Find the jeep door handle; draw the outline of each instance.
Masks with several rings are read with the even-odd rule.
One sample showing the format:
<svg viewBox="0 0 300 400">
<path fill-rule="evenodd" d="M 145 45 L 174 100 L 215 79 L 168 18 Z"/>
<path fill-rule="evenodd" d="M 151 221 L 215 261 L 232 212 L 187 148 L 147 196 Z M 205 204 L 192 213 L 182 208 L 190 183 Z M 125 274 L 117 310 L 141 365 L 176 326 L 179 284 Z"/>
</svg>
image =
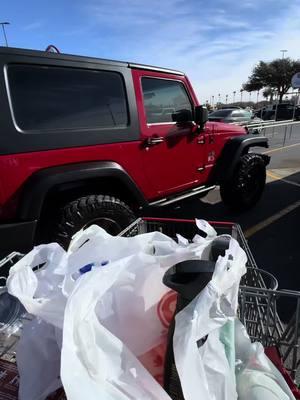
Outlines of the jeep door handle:
<svg viewBox="0 0 300 400">
<path fill-rule="evenodd" d="M 156 145 L 161 143 L 165 141 L 164 137 L 149 137 L 147 140 L 147 145 L 150 146 Z"/>
</svg>

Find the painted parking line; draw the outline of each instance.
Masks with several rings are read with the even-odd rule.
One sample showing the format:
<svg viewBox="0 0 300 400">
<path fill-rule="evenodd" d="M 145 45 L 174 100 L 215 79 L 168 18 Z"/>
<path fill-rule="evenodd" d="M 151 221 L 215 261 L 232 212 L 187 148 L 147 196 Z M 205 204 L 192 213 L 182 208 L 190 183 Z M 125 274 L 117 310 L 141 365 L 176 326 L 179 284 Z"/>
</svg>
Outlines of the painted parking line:
<svg viewBox="0 0 300 400">
<path fill-rule="evenodd" d="M 281 210 L 277 213 L 273 215 L 261 222 L 256 225 L 255 225 L 244 232 L 246 238 L 249 238 L 259 231 L 266 228 L 267 227 L 276 221 L 280 219 L 300 206 L 300 200 L 298 200 L 298 201 L 292 204 Z"/>
<path fill-rule="evenodd" d="M 296 144 L 292 144 L 290 145 L 284 146 L 277 148 L 269 150 L 266 151 L 261 154 L 269 154 L 283 150 L 294 147 L 299 146 L 300 146 L 300 143 L 294 143 Z"/>
<path fill-rule="evenodd" d="M 279 180 L 285 183 L 295 186 L 300 187 L 300 184 L 296 182 L 286 179 L 285 178 L 278 175 L 270 171 L 267 171 L 267 176 L 271 178 L 276 181 L 277 180 Z"/>
<path fill-rule="evenodd" d="M 296 209 L 300 206 L 300 200 L 292 204 L 281 210 L 275 214 L 257 224 L 245 231 L 245 235 L 247 239 L 259 231 L 265 228 L 286 215 Z M 300 187 L 300 184 L 284 178 L 270 171 L 267 171 L 267 176 L 271 178 L 276 181 L 279 180 L 284 183 L 299 187 Z M 288 146 L 286 147 L 290 147 L 292 146 Z"/>
</svg>

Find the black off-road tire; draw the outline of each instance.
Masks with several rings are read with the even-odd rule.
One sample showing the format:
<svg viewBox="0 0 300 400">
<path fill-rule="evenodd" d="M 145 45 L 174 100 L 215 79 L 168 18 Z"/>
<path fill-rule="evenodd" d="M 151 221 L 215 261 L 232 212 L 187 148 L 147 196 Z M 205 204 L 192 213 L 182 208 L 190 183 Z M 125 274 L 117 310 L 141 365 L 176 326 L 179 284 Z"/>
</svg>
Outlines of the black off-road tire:
<svg viewBox="0 0 300 400">
<path fill-rule="evenodd" d="M 264 160 L 260 154 L 250 153 L 242 156 L 234 171 L 232 179 L 221 184 L 220 188 L 220 192 L 223 202 L 231 209 L 237 211 L 244 211 L 254 206 L 259 200 L 264 190 L 266 179 L 266 168 Z"/>
<path fill-rule="evenodd" d="M 73 235 L 78 231 L 91 225 L 95 224 L 102 227 L 109 233 L 115 236 L 136 219 L 135 215 L 127 205 L 119 199 L 110 196 L 100 195 L 89 195 L 78 199 L 67 204 L 60 210 L 58 219 L 52 234 L 51 237 L 51 241 L 57 242 L 66 249 L 68 246 Z"/>
</svg>

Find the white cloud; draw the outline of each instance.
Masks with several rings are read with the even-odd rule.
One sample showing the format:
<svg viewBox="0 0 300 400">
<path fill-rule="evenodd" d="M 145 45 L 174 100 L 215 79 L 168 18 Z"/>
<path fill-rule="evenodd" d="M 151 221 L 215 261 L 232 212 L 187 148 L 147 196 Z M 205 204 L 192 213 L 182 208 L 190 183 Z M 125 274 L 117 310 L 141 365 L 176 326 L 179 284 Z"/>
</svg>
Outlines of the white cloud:
<svg viewBox="0 0 300 400">
<path fill-rule="evenodd" d="M 224 16 L 212 16 L 209 20 L 211 23 L 210 27 L 211 26 L 221 28 L 242 29 L 246 28 L 250 28 L 250 26 L 248 22 L 240 20 L 233 19 L 230 15 L 226 17 Z"/>
<path fill-rule="evenodd" d="M 239 91 L 243 82 L 247 80 L 255 63 L 261 59 L 270 60 L 280 56 L 280 48 L 288 49 L 288 55 L 293 58 L 299 58 L 300 15 L 299 0 L 292 0 L 283 9 L 279 6 L 286 4 L 284 0 L 265 0 L 263 8 L 261 0 L 247 0 L 238 4 L 228 0 L 218 0 L 214 10 L 208 2 L 206 7 L 202 2 L 173 0 L 154 0 L 147 2 L 136 0 L 95 1 L 86 8 L 90 19 L 96 28 L 100 25 L 109 28 L 108 35 L 114 44 L 113 57 L 122 59 L 174 68 L 185 71 L 193 83 L 200 100 L 204 101 L 212 95 L 216 97 L 218 93 L 231 95 L 234 90 Z M 95 36 L 92 44 L 97 46 L 100 39 Z M 279 10 L 272 12 L 276 5 Z"/>
<path fill-rule="evenodd" d="M 259 6 L 258 5 L 257 1 L 253 0 L 245 0 L 247 1 L 243 1 L 241 4 L 242 7 L 248 9 L 246 8 L 251 9 L 255 9 Z"/>
<path fill-rule="evenodd" d="M 268 61 L 281 56 L 280 49 L 288 49 L 287 56 L 295 59 L 299 58 L 300 17 L 300 10 L 298 6 L 294 6 L 281 22 L 273 26 L 273 31 L 266 35 L 262 32 L 254 34 L 249 38 L 242 37 L 243 40 L 248 40 L 249 46 L 252 40 L 258 44 L 246 52 L 243 56 L 239 57 L 239 53 L 235 54 L 228 53 L 219 57 L 214 57 L 215 61 L 219 61 L 218 67 L 212 67 L 212 60 L 203 62 L 202 68 L 206 70 L 209 68 L 212 73 L 205 82 L 200 76 L 192 76 L 198 89 L 198 93 L 202 100 L 210 99 L 210 95 L 214 95 L 218 92 L 221 92 L 224 98 L 225 94 L 232 95 L 233 90 L 239 90 L 243 82 L 245 82 L 250 74 L 253 67 L 258 60 L 264 60 Z M 231 63 L 235 58 L 236 64 Z M 220 70 L 221 74 L 217 73 Z"/>
<path fill-rule="evenodd" d="M 41 21 L 37 21 L 33 22 L 29 24 L 24 26 L 23 29 L 23 30 L 28 31 L 37 30 L 39 29 L 43 26 L 43 22 Z"/>
</svg>

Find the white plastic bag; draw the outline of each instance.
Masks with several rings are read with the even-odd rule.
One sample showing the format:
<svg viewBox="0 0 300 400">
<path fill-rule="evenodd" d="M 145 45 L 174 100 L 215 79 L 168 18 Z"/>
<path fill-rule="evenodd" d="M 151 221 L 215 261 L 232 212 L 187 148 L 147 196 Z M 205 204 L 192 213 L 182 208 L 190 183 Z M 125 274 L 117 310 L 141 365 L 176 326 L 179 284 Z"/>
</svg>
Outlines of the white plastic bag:
<svg viewBox="0 0 300 400">
<path fill-rule="evenodd" d="M 246 271 L 245 265 L 247 260 L 246 255 L 235 240 L 231 238 L 229 249 L 225 251 L 225 256 L 218 258 L 212 280 L 196 298 L 176 316 L 176 321 L 173 342 L 175 361 L 185 400 L 207 399 L 212 400 L 232 400 L 237 399 L 234 370 L 230 369 L 223 344 L 220 340 L 220 328 L 228 321 L 232 320 L 236 316 L 238 288 L 241 277 Z M 198 349 L 198 341 L 204 338 L 208 335 L 207 339 L 202 346 Z"/>
<path fill-rule="evenodd" d="M 126 340 L 135 352 L 141 352 L 160 343 L 160 331 L 153 332 L 151 322 L 155 322 L 153 306 L 146 303 L 140 292 L 133 300 L 135 285 L 142 286 L 139 290 L 143 290 L 143 277 L 137 275 L 135 270 L 159 272 L 159 264 L 153 264 L 153 257 L 136 255 L 115 262 L 109 268 L 97 269 L 83 276 L 80 283 L 75 289 L 69 299 L 66 310 L 63 337 L 61 378 L 68 399 L 75 400 L 81 400 L 83 393 L 88 400 L 96 400 L 100 398 L 109 400 L 126 399 L 169 399 L 161 387 L 139 362 L 134 354 L 124 343 Z M 122 298 L 125 302 L 126 296 L 134 301 L 122 303 Z M 148 317 L 143 321 L 139 318 L 148 313 Z M 128 322 L 124 318 L 123 311 L 127 314 Z M 132 316 L 136 312 L 136 322 Z"/>
<path fill-rule="evenodd" d="M 280 373 L 267 357 L 261 344 L 256 342 L 252 344 L 242 324 L 236 317 L 238 302 L 238 291 L 240 279 L 245 272 L 246 255 L 235 240 L 231 239 L 229 248 L 226 252 L 224 257 L 219 257 L 211 282 L 206 287 L 192 302 L 177 315 L 173 343 L 175 361 L 185 400 L 207 399 L 212 400 L 271 400 L 294 400 L 294 397 Z M 239 370 L 236 376 L 232 359 L 235 355 Z M 204 338 L 208 335 L 205 343 L 198 347 L 199 340 Z M 224 342 L 229 347 L 229 355 L 225 351 Z M 226 326 L 226 330 L 222 329 Z"/>
<path fill-rule="evenodd" d="M 167 329 L 173 314 L 177 296 L 162 284 L 162 278 L 167 268 L 181 261 L 199 256 L 210 244 L 214 236 L 206 238 L 198 238 L 197 244 L 191 244 L 181 241 L 179 245 L 163 235 L 158 233 L 137 236 L 133 238 L 119 238 L 117 242 L 138 243 L 147 238 L 148 247 L 142 246 L 143 250 L 128 257 L 116 259 L 102 268 L 95 269 L 82 277 L 79 285 L 75 287 L 68 300 L 66 311 L 63 335 L 62 362 L 61 377 L 68 399 L 79 400 L 84 392 L 89 400 L 97 400 L 101 397 L 108 399 L 151 399 L 156 400 L 169 398 L 160 385 L 153 379 L 153 374 L 157 381 L 162 381 L 163 364 L 167 339 Z M 148 369 L 145 369 L 138 360 Z"/>
<path fill-rule="evenodd" d="M 41 245 L 36 247 L 29 253 L 17 262 L 10 270 L 9 276 L 7 280 L 7 287 L 10 294 L 18 298 L 25 308 L 27 312 L 40 318 L 50 324 L 62 329 L 63 325 L 63 319 L 66 302 L 66 297 L 62 294 L 61 287 L 68 269 L 67 254 L 58 244 L 53 243 L 48 245 Z M 34 271 L 39 265 L 44 265 L 41 269 Z"/>
<path fill-rule="evenodd" d="M 56 244 L 39 246 L 21 260 L 11 269 L 8 284 L 9 292 L 19 298 L 27 311 L 51 325 L 40 324 L 39 329 L 45 329 L 45 335 L 39 335 L 38 341 L 31 340 L 36 321 L 32 322 L 31 330 L 24 331 L 23 339 L 19 347 L 18 365 L 20 372 L 26 379 L 21 378 L 20 393 L 20 400 L 43 400 L 45 394 L 57 386 L 60 373 L 69 400 L 82 399 L 83 395 L 90 400 L 102 398 L 124 399 L 169 399 L 157 381 L 161 381 L 168 326 L 174 310 L 176 296 L 162 284 L 162 278 L 167 268 L 181 261 L 202 256 L 217 234 L 207 223 L 199 221 L 198 225 L 207 235 L 206 239 L 196 235 L 194 243 L 190 244 L 183 240 L 178 243 L 158 232 L 149 233 L 130 238 L 112 237 L 99 227 L 93 226 L 76 234 L 67 253 Z M 34 355 L 35 375 L 28 375 L 26 361 L 30 352 Z M 63 341 L 61 359 L 61 372 L 56 357 L 61 345 L 58 336 L 63 327 Z M 44 370 L 39 370 L 38 365 L 47 365 L 47 357 L 52 366 L 50 376 L 45 377 Z M 79 269 L 89 264 L 91 271 L 80 277 Z M 46 348 L 50 339 L 52 355 L 43 352 Z M 41 270 L 33 273 L 33 268 L 41 264 L 45 264 Z M 40 384 L 37 389 L 32 388 L 37 380 Z M 148 372 L 155 376 L 156 381 Z"/>
<path fill-rule="evenodd" d="M 17 347 L 16 357 L 20 377 L 19 388 L 19 400 L 37 400 L 44 399 L 50 394 L 62 386 L 62 384 L 59 376 L 61 356 L 61 331 L 53 326 L 37 318 L 25 324 L 23 328 L 23 332 Z"/>
<path fill-rule="evenodd" d="M 57 244 L 52 244 L 38 246 L 25 256 L 11 268 L 7 284 L 8 292 L 18 298 L 29 313 L 37 317 L 25 324 L 17 349 L 17 364 L 20 377 L 19 394 L 19 400 L 43 400 L 51 393 L 61 386 L 60 375 L 60 359 L 64 313 L 67 299 L 62 293 L 61 289 L 67 270 L 67 253 Z M 34 271 L 39 265 L 44 265 L 41 269 Z"/>
<path fill-rule="evenodd" d="M 245 328 L 237 318 L 235 321 L 235 338 L 236 346 L 237 368 L 237 390 L 239 400 L 295 400 L 295 398 L 283 377 L 264 352 L 263 346 L 259 343 L 251 343 L 250 339 Z"/>
</svg>

